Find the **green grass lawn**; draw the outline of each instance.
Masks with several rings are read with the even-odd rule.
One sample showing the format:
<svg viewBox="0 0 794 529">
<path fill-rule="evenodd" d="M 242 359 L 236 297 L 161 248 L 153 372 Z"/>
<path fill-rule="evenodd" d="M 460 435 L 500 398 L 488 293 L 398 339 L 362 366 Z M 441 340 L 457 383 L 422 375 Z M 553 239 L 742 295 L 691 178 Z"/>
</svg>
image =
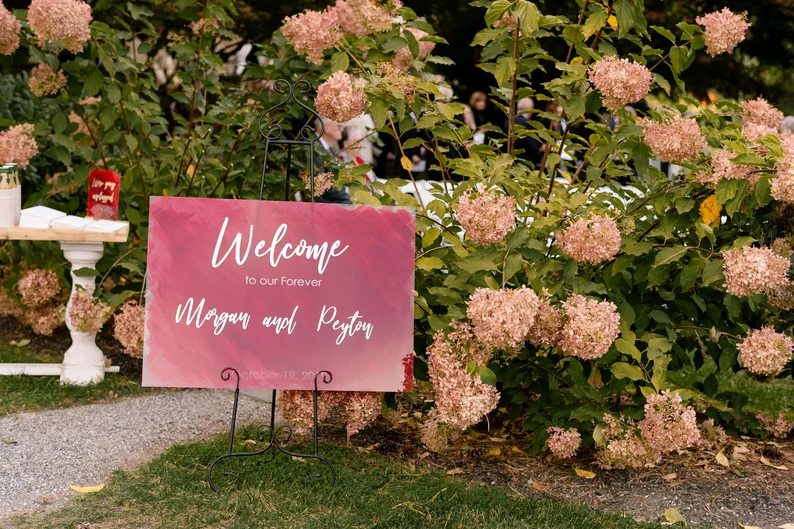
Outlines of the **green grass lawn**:
<svg viewBox="0 0 794 529">
<path fill-rule="evenodd" d="M 304 474 L 321 468 L 317 463 L 294 462 L 281 453 L 274 461 L 267 457 L 238 459 L 218 469 L 218 475 L 228 493 L 216 494 L 211 491 L 206 480 L 207 465 L 228 446 L 224 437 L 212 441 L 174 447 L 160 457 L 133 472 L 117 471 L 102 492 L 80 495 L 57 511 L 32 514 L 14 520 L 20 529 L 76 528 L 79 523 L 90 523 L 93 529 L 191 529 L 210 528 L 243 529 L 276 528 L 280 529 L 375 528 L 413 529 L 423 528 L 530 529 L 602 529 L 659 528 L 654 524 L 638 524 L 629 518 L 602 513 L 581 505 L 519 496 L 508 489 L 482 486 L 434 471 L 392 463 L 380 455 L 358 452 L 353 449 L 323 446 L 322 451 L 335 465 L 338 475 L 337 487 L 329 488 L 326 481 L 304 482 Z M 224 479 L 223 471 L 238 471 L 240 481 L 235 485 Z M 248 428 L 237 439 L 244 440 L 254 435 Z"/>
<path fill-rule="evenodd" d="M 35 411 L 45 409 L 62 408 L 75 405 L 102 402 L 121 397 L 135 396 L 154 391 L 141 387 L 139 382 L 115 373 L 109 373 L 101 383 L 84 387 L 76 386 L 61 386 L 57 376 L 0 376 L 0 416 L 23 411 Z M 0 363 L 17 363 L 62 362 L 63 354 L 56 356 L 31 350 L 26 346 L 19 346 L 0 342 Z"/>
</svg>

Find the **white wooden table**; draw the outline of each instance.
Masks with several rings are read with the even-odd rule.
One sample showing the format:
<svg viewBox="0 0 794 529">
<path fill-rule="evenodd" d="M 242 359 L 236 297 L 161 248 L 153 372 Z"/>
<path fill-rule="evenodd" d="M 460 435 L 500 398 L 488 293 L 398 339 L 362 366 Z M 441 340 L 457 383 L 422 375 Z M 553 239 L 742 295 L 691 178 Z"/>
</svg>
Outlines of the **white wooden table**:
<svg viewBox="0 0 794 529">
<path fill-rule="evenodd" d="M 0 364 L 0 375 L 59 375 L 61 384 L 86 385 L 102 381 L 106 372 L 118 372 L 118 366 L 106 367 L 105 356 L 95 343 L 95 336 L 76 331 L 72 325 L 68 316 L 68 310 L 78 287 L 93 289 L 96 283 L 95 277 L 75 276 L 74 271 L 83 268 L 96 269 L 97 262 L 103 257 L 104 242 L 126 242 L 129 235 L 129 224 L 126 228 L 114 233 L 87 232 L 82 230 L 27 228 L 18 227 L 0 228 L 0 240 L 59 241 L 65 258 L 71 263 L 72 290 L 67 307 L 66 323 L 72 338 L 72 344 L 65 353 L 63 362 L 56 364 L 39 363 L 31 364 L 12 363 Z"/>
</svg>

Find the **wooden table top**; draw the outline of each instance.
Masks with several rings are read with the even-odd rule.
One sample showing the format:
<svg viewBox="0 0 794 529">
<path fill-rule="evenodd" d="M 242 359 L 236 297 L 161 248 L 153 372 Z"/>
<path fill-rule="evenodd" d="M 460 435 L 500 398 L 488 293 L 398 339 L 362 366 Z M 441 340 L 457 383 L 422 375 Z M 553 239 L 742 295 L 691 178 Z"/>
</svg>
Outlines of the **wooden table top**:
<svg viewBox="0 0 794 529">
<path fill-rule="evenodd" d="M 112 233 L 94 232 L 90 231 L 70 229 L 40 228 L 29 228 L 16 226 L 8 228 L 0 228 L 0 240 L 26 240 L 80 242 L 123 242 L 127 241 L 129 234 L 129 222 L 126 227 L 118 232 Z"/>
</svg>

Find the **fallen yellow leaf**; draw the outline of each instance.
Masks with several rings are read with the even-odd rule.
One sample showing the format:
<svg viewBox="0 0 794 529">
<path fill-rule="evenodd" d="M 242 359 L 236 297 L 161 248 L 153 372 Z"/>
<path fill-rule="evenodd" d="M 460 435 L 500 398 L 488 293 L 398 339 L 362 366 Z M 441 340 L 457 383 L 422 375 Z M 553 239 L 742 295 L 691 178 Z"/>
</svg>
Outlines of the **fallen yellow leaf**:
<svg viewBox="0 0 794 529">
<path fill-rule="evenodd" d="M 672 524 L 681 523 L 686 527 L 687 523 L 684 517 L 674 508 L 669 508 L 664 511 L 664 516 L 668 523 Z"/>
<path fill-rule="evenodd" d="M 525 452 L 514 445 L 512 448 L 512 452 L 517 454 L 524 455 L 525 455 Z"/>
<path fill-rule="evenodd" d="M 779 526 L 778 529 L 794 529 L 794 523 L 786 523 L 786 524 Z"/>
<path fill-rule="evenodd" d="M 256 445 L 256 441 L 252 440 L 253 439 L 249 439 L 242 442 L 241 445 L 246 446 L 254 446 Z"/>
<path fill-rule="evenodd" d="M 715 458 L 718 464 L 725 467 L 730 467 L 730 464 L 728 459 L 722 451 L 720 451 L 720 452 L 716 454 Z"/>
<path fill-rule="evenodd" d="M 618 23 L 617 19 L 615 15 L 610 15 L 607 20 L 607 22 L 609 25 L 613 30 L 617 30 L 618 28 Z"/>
<path fill-rule="evenodd" d="M 401 162 L 401 166 L 407 171 L 411 171 L 413 166 L 411 160 L 406 156 L 402 156 L 400 162 Z"/>
<path fill-rule="evenodd" d="M 577 476 L 587 479 L 593 479 L 597 475 L 593 472 L 577 468 L 573 468 Z"/>
<path fill-rule="evenodd" d="M 770 462 L 766 457 L 762 455 L 760 458 L 760 462 L 765 465 L 779 470 L 788 470 L 787 466 L 781 465 L 776 465 Z"/>
<path fill-rule="evenodd" d="M 676 478 L 678 474 L 674 473 L 670 473 L 672 474 L 667 474 L 662 476 L 662 480 L 663 479 L 666 481 L 670 481 Z"/>
<path fill-rule="evenodd" d="M 752 525 L 747 525 L 739 523 L 739 526 L 744 529 L 764 529 L 760 527 Z"/>
<path fill-rule="evenodd" d="M 485 454 L 485 457 L 497 457 L 501 455 L 501 449 L 497 447 L 492 449 Z"/>
<path fill-rule="evenodd" d="M 101 491 L 105 487 L 104 483 L 96 486 L 80 487 L 75 485 L 69 484 L 69 488 L 75 492 L 82 493 L 92 493 Z"/>
<path fill-rule="evenodd" d="M 460 475 L 464 473 L 464 471 L 463 470 L 459 468 L 456 468 L 454 469 L 449 470 L 445 473 L 448 475 Z"/>
</svg>

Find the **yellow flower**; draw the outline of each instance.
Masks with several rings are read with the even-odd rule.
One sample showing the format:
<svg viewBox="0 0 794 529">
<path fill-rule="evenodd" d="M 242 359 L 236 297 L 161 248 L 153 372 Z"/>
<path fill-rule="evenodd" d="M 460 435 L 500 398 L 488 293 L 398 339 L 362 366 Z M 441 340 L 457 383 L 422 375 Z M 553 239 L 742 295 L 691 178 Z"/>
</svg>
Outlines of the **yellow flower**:
<svg viewBox="0 0 794 529">
<path fill-rule="evenodd" d="M 407 171 L 411 171 L 413 166 L 411 161 L 408 157 L 404 156 L 402 156 L 400 161 L 403 168 Z"/>
<path fill-rule="evenodd" d="M 719 226 L 720 222 L 721 207 L 717 202 L 716 194 L 712 194 L 703 201 L 700 207 L 700 213 L 702 221 L 706 224 L 709 225 Z"/>
<path fill-rule="evenodd" d="M 613 15 L 612 15 L 608 17 L 607 22 L 609 25 L 613 30 L 617 30 L 618 28 L 618 22 L 615 16 Z"/>
<path fill-rule="evenodd" d="M 583 63 L 583 61 L 582 57 L 576 56 L 578 57 L 573 58 L 571 61 L 572 64 L 581 63 Z"/>
</svg>

